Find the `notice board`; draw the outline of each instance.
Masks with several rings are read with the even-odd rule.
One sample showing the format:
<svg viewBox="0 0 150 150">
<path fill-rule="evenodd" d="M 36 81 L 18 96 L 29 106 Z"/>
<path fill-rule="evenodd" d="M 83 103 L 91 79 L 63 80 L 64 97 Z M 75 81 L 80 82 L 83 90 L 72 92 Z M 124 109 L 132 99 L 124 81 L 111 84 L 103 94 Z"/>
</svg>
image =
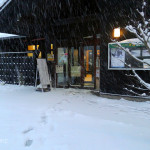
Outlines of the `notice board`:
<svg viewBox="0 0 150 150">
<path fill-rule="evenodd" d="M 49 85 L 50 85 L 50 80 L 48 71 L 48 67 L 47 64 L 46 59 L 37 59 L 37 68 L 39 72 L 40 82 L 42 86 L 43 87 Z"/>
</svg>

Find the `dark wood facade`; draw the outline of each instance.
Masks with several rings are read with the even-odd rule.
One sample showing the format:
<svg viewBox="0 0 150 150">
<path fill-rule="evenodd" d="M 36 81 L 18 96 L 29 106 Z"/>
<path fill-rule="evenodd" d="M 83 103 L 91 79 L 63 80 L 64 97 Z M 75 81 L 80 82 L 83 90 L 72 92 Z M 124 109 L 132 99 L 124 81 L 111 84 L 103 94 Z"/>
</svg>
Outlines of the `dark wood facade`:
<svg viewBox="0 0 150 150">
<path fill-rule="evenodd" d="M 124 75 L 128 71 L 112 71 L 108 70 L 108 43 L 111 42 L 112 34 L 113 29 L 118 26 L 122 28 L 130 21 L 130 17 L 138 17 L 134 12 L 142 0 L 134 1 L 136 0 L 92 0 L 88 1 L 84 0 L 32 0 L 13 0 L 0 14 L 0 32 L 4 32 L 26 36 L 26 39 L 20 39 L 17 41 L 18 47 L 22 47 L 22 50 L 26 51 L 26 46 L 30 44 L 40 44 L 40 47 L 45 54 L 50 51 L 50 44 L 53 43 L 54 45 L 55 62 L 48 64 L 51 66 L 54 80 L 56 80 L 55 75 L 55 71 L 54 67 L 57 63 L 57 48 L 61 46 L 70 48 L 71 46 L 84 48 L 80 46 L 87 42 L 84 37 L 91 36 L 93 37 L 89 40 L 88 39 L 89 44 L 92 40 L 94 47 L 94 58 L 96 58 L 96 46 L 97 45 L 100 45 L 100 65 L 101 63 L 100 72 L 100 92 L 115 93 L 128 94 L 124 89 L 127 83 L 131 83 L 134 82 Z M 120 40 L 123 39 L 132 37 L 133 36 L 125 32 Z M 84 63 L 82 58 L 81 65 L 84 69 Z M 8 41 L 12 43 L 7 45 L 14 45 L 14 41 Z M 85 56 L 82 53 L 84 51 L 81 51 L 81 58 Z M 95 38 L 97 34 L 101 37 L 97 39 Z M 83 86 L 83 82 L 81 77 L 81 87 Z M 71 66 L 68 66 L 69 71 Z M 11 49 L 14 51 L 16 49 Z M 97 43 L 96 45 L 93 43 Z"/>
</svg>

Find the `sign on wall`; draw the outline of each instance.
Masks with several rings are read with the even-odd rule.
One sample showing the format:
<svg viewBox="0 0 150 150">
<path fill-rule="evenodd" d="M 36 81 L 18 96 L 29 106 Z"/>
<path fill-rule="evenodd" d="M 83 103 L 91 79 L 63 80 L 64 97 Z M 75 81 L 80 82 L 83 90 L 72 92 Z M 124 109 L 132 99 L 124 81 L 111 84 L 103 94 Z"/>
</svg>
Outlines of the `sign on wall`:
<svg viewBox="0 0 150 150">
<path fill-rule="evenodd" d="M 150 67 L 144 63 L 142 62 L 140 62 L 134 59 L 133 57 L 123 50 L 115 43 L 109 43 L 108 46 L 108 69 L 113 70 L 132 70 L 130 69 L 139 70 L 150 70 Z M 125 48 L 131 52 L 131 54 L 139 59 L 144 60 L 146 62 L 150 63 L 150 53 L 142 43 L 138 44 L 140 43 L 135 44 L 127 43 L 120 42 L 121 46 Z"/>
<path fill-rule="evenodd" d="M 48 53 L 47 56 L 47 61 L 54 61 L 54 54 L 52 53 Z"/>
<path fill-rule="evenodd" d="M 111 67 L 114 68 L 114 67 L 117 68 L 124 68 L 125 66 L 124 61 L 125 63 L 125 51 L 124 51 L 120 49 L 114 49 L 116 48 L 112 49 L 111 50 Z"/>
<path fill-rule="evenodd" d="M 63 73 L 63 65 L 56 65 L 56 73 Z"/>
<path fill-rule="evenodd" d="M 81 66 L 71 66 L 71 76 L 74 77 L 80 77 L 81 75 Z"/>
<path fill-rule="evenodd" d="M 100 76 L 100 69 L 98 68 L 96 68 L 96 77 L 99 78 Z"/>
</svg>

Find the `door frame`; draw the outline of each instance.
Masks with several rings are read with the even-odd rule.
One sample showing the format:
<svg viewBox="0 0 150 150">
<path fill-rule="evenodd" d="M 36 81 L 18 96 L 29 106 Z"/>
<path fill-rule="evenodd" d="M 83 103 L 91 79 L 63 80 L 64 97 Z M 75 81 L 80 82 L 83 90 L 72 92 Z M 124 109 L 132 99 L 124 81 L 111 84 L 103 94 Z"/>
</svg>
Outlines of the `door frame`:
<svg viewBox="0 0 150 150">
<path fill-rule="evenodd" d="M 80 46 L 80 56 L 82 56 L 78 59 L 80 59 L 81 71 L 81 73 L 80 86 L 71 86 L 71 63 L 70 64 L 69 62 L 71 62 L 71 50 L 71 46 L 62 46 L 62 45 L 56 48 L 56 54 L 55 58 L 56 62 L 56 65 L 58 65 L 58 48 L 59 48 L 63 47 L 68 48 L 68 80 L 67 82 L 69 83 L 64 87 L 68 88 L 70 87 L 74 88 L 79 87 L 77 88 L 88 89 L 96 89 L 96 67 L 97 51 L 97 46 L 101 45 L 100 44 L 99 38 L 98 40 L 95 35 L 92 39 L 84 40 L 84 42 L 81 42 L 79 46 L 78 45 L 78 50 Z M 84 46 L 94 46 L 94 60 L 93 64 L 94 70 L 93 79 L 94 77 L 94 86 L 93 88 L 89 87 L 84 87 L 84 81 L 85 71 L 84 67 L 85 69 L 84 62 Z M 58 85 L 58 79 L 56 71 L 55 70 L 56 76 L 55 81 L 56 83 L 56 87 L 58 88 L 62 88 L 65 86 Z"/>
</svg>

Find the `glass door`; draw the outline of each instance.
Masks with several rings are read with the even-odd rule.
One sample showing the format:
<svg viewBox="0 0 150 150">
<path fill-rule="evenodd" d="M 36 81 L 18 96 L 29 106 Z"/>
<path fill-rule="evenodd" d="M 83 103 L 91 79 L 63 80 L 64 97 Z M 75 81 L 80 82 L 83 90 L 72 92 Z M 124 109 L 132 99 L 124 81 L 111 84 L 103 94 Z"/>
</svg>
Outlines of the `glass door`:
<svg viewBox="0 0 150 150">
<path fill-rule="evenodd" d="M 61 48 L 63 47 L 59 48 L 58 49 L 58 57 L 57 61 L 58 60 L 56 68 L 57 72 L 56 70 L 57 76 L 57 86 L 64 86 L 62 87 L 68 86 L 68 49 L 66 48 Z"/>
<path fill-rule="evenodd" d="M 84 77 L 84 87 L 87 87 L 94 88 L 94 46 L 84 46 L 84 67 L 85 71 L 83 72 L 85 72 Z"/>
<path fill-rule="evenodd" d="M 58 56 L 56 69 L 57 77 L 57 87 L 64 87 L 69 86 L 74 87 L 93 88 L 99 89 L 100 75 L 99 77 L 100 59 L 99 57 L 100 53 L 100 47 L 98 46 L 96 46 L 94 50 L 94 46 L 82 46 L 84 47 L 79 47 L 77 48 L 73 47 L 69 48 L 69 49 L 64 47 L 58 48 L 57 56 Z M 94 52 L 95 50 L 95 54 Z"/>
<path fill-rule="evenodd" d="M 71 86 L 81 86 L 81 72 L 80 57 L 80 50 L 76 48 L 72 47 L 71 50 L 71 56 L 70 54 L 71 60 Z"/>
</svg>

